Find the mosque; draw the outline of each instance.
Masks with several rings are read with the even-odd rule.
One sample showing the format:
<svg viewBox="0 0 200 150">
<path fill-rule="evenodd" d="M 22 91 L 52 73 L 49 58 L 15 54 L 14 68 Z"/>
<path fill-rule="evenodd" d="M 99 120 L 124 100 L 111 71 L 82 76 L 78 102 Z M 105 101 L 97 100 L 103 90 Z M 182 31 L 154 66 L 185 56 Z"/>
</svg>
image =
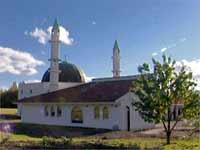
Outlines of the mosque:
<svg viewBox="0 0 200 150">
<path fill-rule="evenodd" d="M 107 129 L 116 130 L 133 130 L 153 128 L 155 124 L 145 122 L 140 116 L 138 112 L 133 109 L 132 102 L 135 100 L 139 100 L 137 96 L 133 93 L 129 91 L 136 76 L 120 76 L 120 50 L 117 41 L 115 41 L 113 51 L 113 77 L 97 78 L 89 82 L 86 82 L 84 72 L 77 66 L 68 62 L 62 62 L 59 58 L 59 37 L 60 33 L 58 21 L 55 21 L 51 33 L 51 49 L 50 66 L 44 74 L 40 83 L 28 83 L 20 82 L 19 87 L 18 114 L 21 116 L 22 122 L 27 123 L 69 126 L 78 127 Z"/>
</svg>

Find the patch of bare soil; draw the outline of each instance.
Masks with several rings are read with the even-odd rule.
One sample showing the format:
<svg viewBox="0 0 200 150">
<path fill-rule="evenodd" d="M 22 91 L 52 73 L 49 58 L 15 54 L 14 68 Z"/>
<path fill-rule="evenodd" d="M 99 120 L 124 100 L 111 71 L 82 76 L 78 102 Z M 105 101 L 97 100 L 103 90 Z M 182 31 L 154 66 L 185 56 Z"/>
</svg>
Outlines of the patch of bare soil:
<svg viewBox="0 0 200 150">
<path fill-rule="evenodd" d="M 162 126 L 161 125 L 157 125 L 156 128 L 152 129 L 150 129 L 139 131 L 111 131 L 107 133 L 97 134 L 94 136 L 97 138 L 104 138 L 117 139 L 122 138 L 126 139 L 130 138 L 139 137 L 156 138 L 165 138 L 166 135 L 164 130 Z M 180 125 L 176 127 L 172 133 L 172 137 L 175 138 L 183 138 L 189 136 L 189 133 L 191 133 L 191 129 L 192 128 L 188 127 L 181 126 Z M 194 132 L 194 134 L 190 137 L 200 137 L 200 130 L 198 130 Z"/>
</svg>

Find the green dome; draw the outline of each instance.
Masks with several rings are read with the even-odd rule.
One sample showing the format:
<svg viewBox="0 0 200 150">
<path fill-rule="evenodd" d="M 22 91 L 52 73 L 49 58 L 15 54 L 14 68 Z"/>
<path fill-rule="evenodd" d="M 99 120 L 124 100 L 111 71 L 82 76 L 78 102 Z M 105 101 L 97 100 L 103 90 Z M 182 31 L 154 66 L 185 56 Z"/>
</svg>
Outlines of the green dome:
<svg viewBox="0 0 200 150">
<path fill-rule="evenodd" d="M 59 82 L 85 82 L 84 74 L 80 69 L 76 67 L 76 65 L 68 63 L 69 62 L 61 62 L 59 65 L 59 69 L 61 72 L 59 74 Z M 49 68 L 44 74 L 42 78 L 42 82 L 49 82 L 50 76 Z"/>
</svg>

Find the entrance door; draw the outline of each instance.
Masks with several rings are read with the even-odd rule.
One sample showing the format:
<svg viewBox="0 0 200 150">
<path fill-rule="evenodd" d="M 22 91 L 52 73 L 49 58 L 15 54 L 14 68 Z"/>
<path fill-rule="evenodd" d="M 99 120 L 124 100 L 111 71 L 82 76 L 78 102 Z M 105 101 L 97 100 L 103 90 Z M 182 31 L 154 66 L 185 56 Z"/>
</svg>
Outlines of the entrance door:
<svg viewBox="0 0 200 150">
<path fill-rule="evenodd" d="M 130 110 L 129 106 L 126 106 L 127 110 L 127 131 L 130 131 Z"/>
</svg>

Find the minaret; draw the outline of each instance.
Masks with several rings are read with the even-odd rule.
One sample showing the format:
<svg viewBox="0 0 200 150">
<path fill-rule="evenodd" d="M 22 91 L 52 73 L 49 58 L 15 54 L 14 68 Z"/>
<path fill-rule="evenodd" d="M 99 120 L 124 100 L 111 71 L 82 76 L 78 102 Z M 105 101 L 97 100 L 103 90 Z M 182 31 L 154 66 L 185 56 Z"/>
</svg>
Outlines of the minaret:
<svg viewBox="0 0 200 150">
<path fill-rule="evenodd" d="M 112 70 L 113 74 L 114 79 L 115 78 L 120 77 L 120 50 L 118 46 L 117 40 L 116 39 L 114 44 L 113 51 L 113 72 Z"/>
<path fill-rule="evenodd" d="M 49 59 L 50 63 L 50 71 L 49 69 L 50 75 L 50 91 L 53 91 L 58 89 L 59 75 L 60 72 L 59 67 L 59 60 L 60 62 L 59 55 L 59 42 L 60 44 L 59 38 L 60 34 L 59 25 L 57 21 L 58 20 L 55 20 L 51 33 L 51 40 L 49 41 L 51 44 L 51 58 Z"/>
</svg>

